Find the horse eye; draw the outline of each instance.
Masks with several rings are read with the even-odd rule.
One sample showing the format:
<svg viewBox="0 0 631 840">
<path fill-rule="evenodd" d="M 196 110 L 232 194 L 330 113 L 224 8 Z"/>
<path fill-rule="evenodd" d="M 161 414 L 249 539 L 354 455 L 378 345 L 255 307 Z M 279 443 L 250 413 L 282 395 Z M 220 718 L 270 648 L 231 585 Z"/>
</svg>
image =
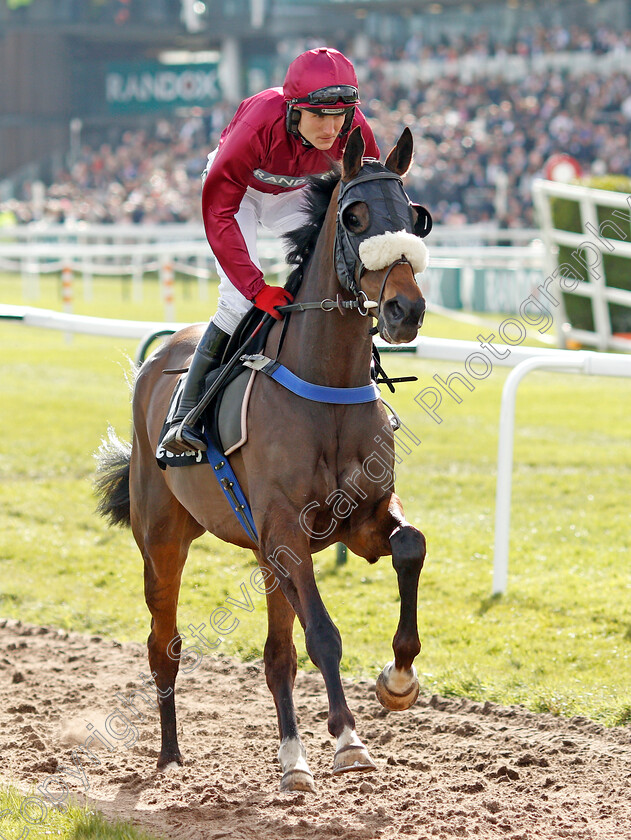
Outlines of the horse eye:
<svg viewBox="0 0 631 840">
<path fill-rule="evenodd" d="M 355 208 L 359 208 L 360 204 L 357 202 L 352 205 L 344 212 L 343 219 L 344 224 L 349 231 L 356 233 L 361 232 L 368 227 L 367 222 L 368 214 L 366 210 L 362 213 L 355 212 Z M 363 214 L 367 218 L 362 218 Z"/>
</svg>

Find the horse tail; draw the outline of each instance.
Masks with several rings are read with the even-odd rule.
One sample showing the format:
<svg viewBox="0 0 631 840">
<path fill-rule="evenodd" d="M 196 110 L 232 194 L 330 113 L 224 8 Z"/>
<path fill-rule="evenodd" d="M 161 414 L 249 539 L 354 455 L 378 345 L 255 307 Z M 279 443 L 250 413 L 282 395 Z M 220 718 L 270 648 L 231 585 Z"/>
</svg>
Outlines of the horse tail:
<svg viewBox="0 0 631 840">
<path fill-rule="evenodd" d="M 109 520 L 109 524 L 124 527 L 131 527 L 129 482 L 130 468 L 131 444 L 121 440 L 117 436 L 114 430 L 110 425 L 107 439 L 103 439 L 96 455 L 97 459 L 97 470 L 94 484 L 95 492 L 99 500 L 97 507 L 97 513 Z"/>
</svg>

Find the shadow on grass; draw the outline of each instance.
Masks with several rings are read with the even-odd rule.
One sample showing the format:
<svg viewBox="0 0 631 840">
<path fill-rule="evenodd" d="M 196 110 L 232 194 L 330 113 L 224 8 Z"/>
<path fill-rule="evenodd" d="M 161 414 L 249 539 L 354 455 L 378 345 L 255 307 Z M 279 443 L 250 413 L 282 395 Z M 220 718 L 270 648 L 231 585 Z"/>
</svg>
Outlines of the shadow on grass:
<svg viewBox="0 0 631 840">
<path fill-rule="evenodd" d="M 478 609 L 475 614 L 478 616 L 483 616 L 493 608 L 503 601 L 503 597 L 502 593 L 496 593 L 482 600 Z"/>
</svg>

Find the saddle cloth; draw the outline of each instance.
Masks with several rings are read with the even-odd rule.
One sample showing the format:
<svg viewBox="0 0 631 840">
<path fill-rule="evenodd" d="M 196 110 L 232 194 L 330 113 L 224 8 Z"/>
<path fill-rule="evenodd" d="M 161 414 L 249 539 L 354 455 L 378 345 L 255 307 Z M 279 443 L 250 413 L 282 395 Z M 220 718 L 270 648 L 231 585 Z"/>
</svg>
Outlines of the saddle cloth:
<svg viewBox="0 0 631 840">
<path fill-rule="evenodd" d="M 225 455 L 230 455 L 247 442 L 247 413 L 250 395 L 256 371 L 245 368 L 224 387 L 203 414 L 203 425 L 211 431 L 211 435 Z M 205 453 L 192 451 L 176 454 L 166 451 L 159 444 L 155 456 L 161 468 L 188 466 L 206 461 Z M 171 418 L 177 409 L 184 385 L 186 374 L 180 378 L 173 394 L 166 420 L 160 435 L 161 440 Z M 207 388 L 216 377 L 218 371 L 212 371 L 207 380 Z"/>
</svg>

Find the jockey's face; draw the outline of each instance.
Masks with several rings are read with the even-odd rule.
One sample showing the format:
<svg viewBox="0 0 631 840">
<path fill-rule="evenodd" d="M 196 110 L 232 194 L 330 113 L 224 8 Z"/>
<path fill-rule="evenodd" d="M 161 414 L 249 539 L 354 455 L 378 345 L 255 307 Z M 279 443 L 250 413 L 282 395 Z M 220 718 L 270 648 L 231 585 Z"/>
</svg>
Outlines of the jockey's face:
<svg viewBox="0 0 631 840">
<path fill-rule="evenodd" d="M 298 130 L 302 137 L 319 150 L 325 151 L 331 148 L 338 136 L 344 124 L 345 114 L 333 115 L 328 115 L 299 108 L 301 116 L 298 126 Z"/>
</svg>

